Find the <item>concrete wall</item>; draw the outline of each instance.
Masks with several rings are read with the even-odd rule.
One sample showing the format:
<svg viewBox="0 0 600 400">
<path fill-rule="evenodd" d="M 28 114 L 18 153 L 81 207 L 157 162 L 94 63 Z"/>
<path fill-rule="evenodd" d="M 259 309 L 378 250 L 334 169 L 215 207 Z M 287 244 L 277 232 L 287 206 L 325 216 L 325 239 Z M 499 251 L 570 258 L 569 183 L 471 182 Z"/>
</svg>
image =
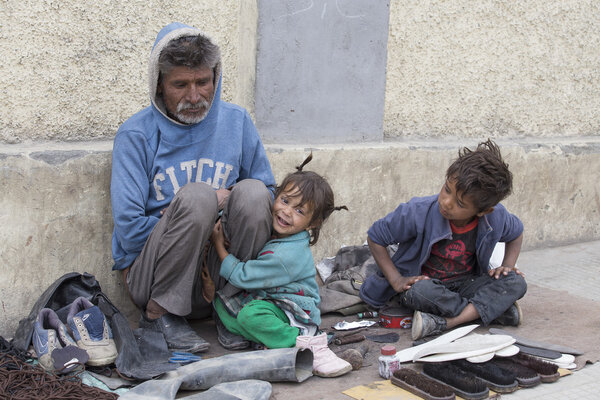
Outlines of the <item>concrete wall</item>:
<svg viewBox="0 0 600 400">
<path fill-rule="evenodd" d="M 525 221 L 525 249 L 600 239 L 600 143 L 599 44 L 597 3 L 589 1 L 508 2 L 468 1 L 390 2 L 389 30 L 383 126 L 385 141 L 318 145 L 299 135 L 295 144 L 268 144 L 267 151 L 278 181 L 314 149 L 314 160 L 309 166 L 329 179 L 336 194 L 336 203 L 349 205 L 350 212 L 334 212 L 314 250 L 316 260 L 333 254 L 342 245 L 362 244 L 370 224 L 413 196 L 438 192 L 445 170 L 460 146 L 472 145 L 489 136 L 496 137 L 515 175 L 515 191 L 505 204 Z M 257 33 L 260 7 L 256 0 L 218 1 L 95 2 L 93 6 L 73 1 L 28 1 L 4 0 L 0 7 L 0 84 L 4 91 L 0 104 L 0 335 L 11 336 L 19 319 L 26 315 L 43 289 L 67 271 L 87 271 L 96 275 L 109 297 L 128 314 L 134 311 L 111 268 L 110 241 L 112 228 L 109 198 L 110 157 L 114 132 L 126 118 L 149 103 L 146 91 L 146 61 L 156 33 L 166 23 L 177 20 L 203 28 L 221 44 L 224 60 L 223 97 L 255 110 L 256 53 L 262 44 Z M 335 7 L 335 1 L 320 0 L 319 6 Z"/>
<path fill-rule="evenodd" d="M 257 37 L 260 44 L 256 56 L 255 117 L 256 125 L 265 143 L 352 143 L 370 141 L 380 141 L 383 137 L 383 120 L 385 85 L 386 47 L 388 34 L 389 4 L 386 0 L 369 1 L 357 0 L 347 0 L 340 2 L 318 0 L 307 3 L 294 0 L 260 1 Z"/>
<path fill-rule="evenodd" d="M 600 131 L 600 97 L 597 89 L 600 85 L 600 3 L 593 0 L 501 1 L 431 0 L 421 2 L 391 1 L 390 32 L 388 41 L 387 78 L 384 131 L 388 138 L 427 137 L 511 137 L 596 136 Z"/>
<path fill-rule="evenodd" d="M 240 2 L 207 0 L 82 2 L 75 0 L 4 0 L 0 7 L 0 52 L 3 58 L 0 68 L 0 82 L 4 95 L 0 97 L 0 143 L 17 143 L 29 140 L 79 140 L 112 137 L 121 123 L 142 107 L 149 105 L 147 86 L 147 61 L 156 35 L 161 28 L 170 22 L 179 21 L 203 29 L 221 45 L 223 57 L 223 99 L 231 101 L 237 92 Z"/>
</svg>

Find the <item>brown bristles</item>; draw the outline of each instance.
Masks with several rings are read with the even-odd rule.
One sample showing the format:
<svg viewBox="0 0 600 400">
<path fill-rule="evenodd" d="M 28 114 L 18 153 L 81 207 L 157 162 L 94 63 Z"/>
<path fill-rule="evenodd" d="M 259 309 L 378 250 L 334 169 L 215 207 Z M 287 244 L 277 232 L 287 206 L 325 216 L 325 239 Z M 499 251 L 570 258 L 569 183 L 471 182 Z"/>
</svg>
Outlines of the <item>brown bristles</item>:
<svg viewBox="0 0 600 400">
<path fill-rule="evenodd" d="M 520 387 L 532 387 L 537 385 L 541 383 L 540 377 L 536 371 L 524 365 L 518 363 L 510 359 L 502 357 L 495 357 L 491 362 L 496 365 L 500 367 L 511 371 L 514 373 Z"/>
<path fill-rule="evenodd" d="M 518 353 L 518 354 L 510 358 L 522 365 L 532 369 L 541 374 L 546 375 L 552 375 L 558 372 L 558 366 L 554 364 L 538 359 L 522 353 Z"/>
<path fill-rule="evenodd" d="M 436 399 L 450 400 L 455 398 L 454 393 L 450 387 L 425 376 L 409 368 L 401 368 L 393 372 L 393 376 L 390 378 L 392 383 L 420 397 L 431 400 Z"/>
</svg>

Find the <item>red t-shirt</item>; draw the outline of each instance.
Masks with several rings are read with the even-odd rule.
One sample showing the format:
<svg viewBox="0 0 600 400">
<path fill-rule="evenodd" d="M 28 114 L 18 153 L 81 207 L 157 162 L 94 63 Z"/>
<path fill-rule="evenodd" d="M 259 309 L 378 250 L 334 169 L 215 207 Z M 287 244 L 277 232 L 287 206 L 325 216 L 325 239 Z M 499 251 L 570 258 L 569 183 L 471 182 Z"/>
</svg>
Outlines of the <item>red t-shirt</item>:
<svg viewBox="0 0 600 400">
<path fill-rule="evenodd" d="M 452 238 L 439 241 L 433 245 L 429 258 L 422 267 L 422 274 L 435 279 L 446 280 L 453 279 L 460 276 L 472 274 L 474 272 L 476 263 L 476 241 L 478 218 L 475 218 L 473 221 L 463 227 L 457 227 L 450 223 L 452 234 Z"/>
</svg>

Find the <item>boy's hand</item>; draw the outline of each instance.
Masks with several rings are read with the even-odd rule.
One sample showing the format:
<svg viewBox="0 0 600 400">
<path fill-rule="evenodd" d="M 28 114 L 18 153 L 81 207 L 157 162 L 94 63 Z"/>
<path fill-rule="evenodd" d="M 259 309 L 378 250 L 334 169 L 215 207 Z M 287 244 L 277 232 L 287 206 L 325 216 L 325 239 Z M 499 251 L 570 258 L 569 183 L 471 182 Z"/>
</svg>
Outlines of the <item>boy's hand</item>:
<svg viewBox="0 0 600 400">
<path fill-rule="evenodd" d="M 429 279 L 429 277 L 422 275 L 418 276 L 406 277 L 401 276 L 398 278 L 391 284 L 394 290 L 399 293 L 407 290 L 411 288 L 414 283 L 420 280 Z"/>
<path fill-rule="evenodd" d="M 499 267 L 489 271 L 489 276 L 498 279 L 502 276 L 506 276 L 509 272 L 513 271 L 517 274 L 523 277 L 526 275 L 522 272 L 516 267 L 511 267 L 501 266 Z"/>
</svg>

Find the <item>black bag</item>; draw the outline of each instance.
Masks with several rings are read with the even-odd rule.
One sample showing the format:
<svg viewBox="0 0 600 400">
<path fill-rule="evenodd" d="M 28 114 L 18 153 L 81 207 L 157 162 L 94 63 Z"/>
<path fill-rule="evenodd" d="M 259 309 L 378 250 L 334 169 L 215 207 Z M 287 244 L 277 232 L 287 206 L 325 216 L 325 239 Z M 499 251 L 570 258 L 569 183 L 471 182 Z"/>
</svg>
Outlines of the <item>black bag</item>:
<svg viewBox="0 0 600 400">
<path fill-rule="evenodd" d="M 120 374 L 137 380 L 146 380 L 155 378 L 169 371 L 176 369 L 179 365 L 168 363 L 169 353 L 165 339 L 161 333 L 146 330 L 135 335 L 129 325 L 128 321 L 101 290 L 100 285 L 92 274 L 72 272 L 64 275 L 47 288 L 34 305 L 29 315 L 20 321 L 11 344 L 17 349 L 26 351 L 31 343 L 35 321 L 41 308 L 52 308 L 64 324 L 66 321 L 70 304 L 79 297 L 85 297 L 100 308 L 106 317 L 111 327 L 118 354 L 115 364 Z"/>
</svg>

